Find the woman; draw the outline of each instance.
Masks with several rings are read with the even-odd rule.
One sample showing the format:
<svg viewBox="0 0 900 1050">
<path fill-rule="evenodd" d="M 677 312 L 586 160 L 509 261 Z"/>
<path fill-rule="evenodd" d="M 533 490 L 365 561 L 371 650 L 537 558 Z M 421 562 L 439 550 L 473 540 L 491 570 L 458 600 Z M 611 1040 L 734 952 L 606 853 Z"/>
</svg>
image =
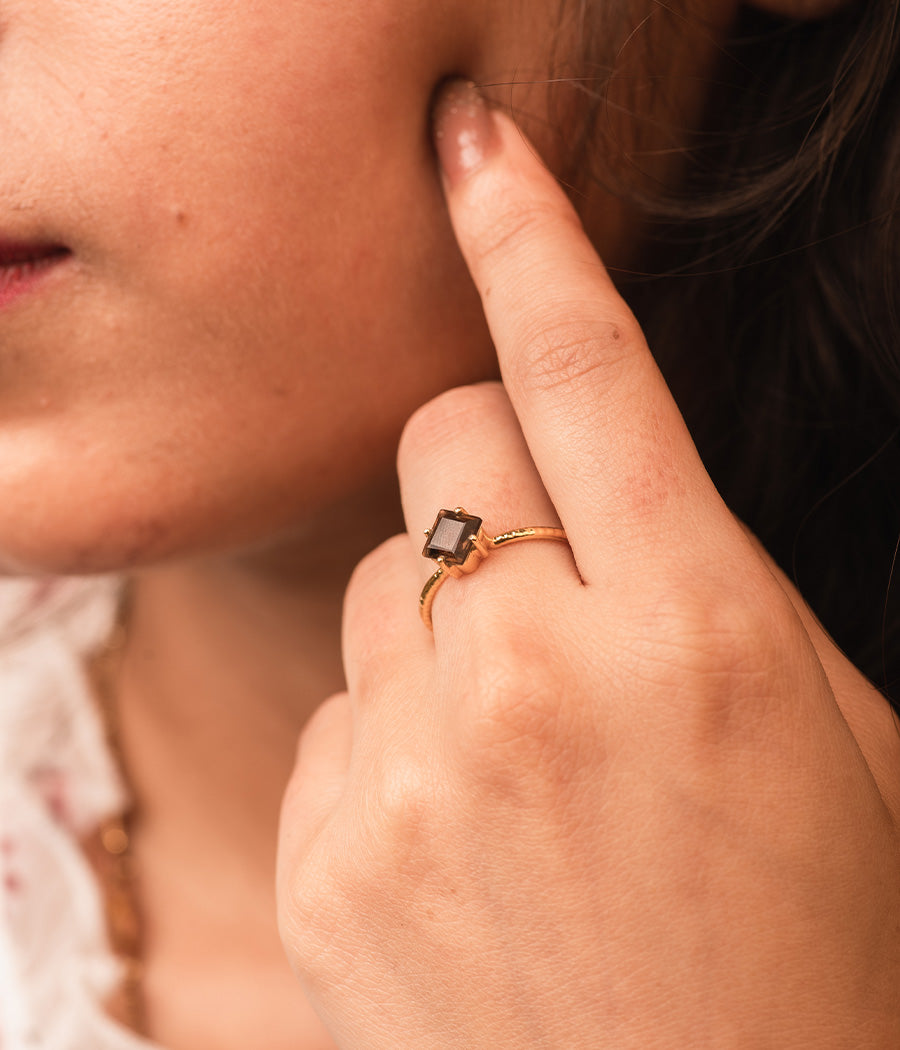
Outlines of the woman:
<svg viewBox="0 0 900 1050">
<path fill-rule="evenodd" d="M 420 1047 L 895 1046 L 900 1040 L 897 837 L 900 747 L 888 703 L 832 643 L 791 584 L 717 495 L 639 330 L 560 191 L 515 126 L 459 81 L 437 95 L 434 152 L 427 127 L 437 84 L 462 71 L 516 116 L 550 166 L 566 175 L 600 257 L 623 270 L 644 271 L 653 255 L 641 202 L 701 230 L 704 208 L 728 244 L 754 193 L 672 203 L 709 165 L 689 129 L 717 127 L 714 84 L 747 64 L 720 59 L 737 10 L 718 0 L 675 12 L 534 3 L 306 5 L 31 2 L 3 10 L 0 42 L 4 135 L 0 553 L 7 573 L 35 577 L 113 573 L 128 583 L 8 585 L 3 841 L 7 918 L 0 949 L 5 1043 L 46 1047 L 141 1047 L 135 1028 L 164 1047 Z M 426 592 L 427 631 L 416 602 L 435 566 L 420 559 L 421 530 L 458 505 L 483 518 L 485 565 Z M 683 344 L 674 378 L 716 415 L 709 343 Z M 648 329 L 691 326 L 698 313 L 680 290 L 660 307 L 640 289 Z M 711 462 L 760 465 L 733 432 L 731 405 L 712 427 Z M 872 27 L 865 14 L 776 0 L 776 15 Z M 542 539 L 495 551 L 491 538 L 526 525 L 565 529 L 569 544 Z M 760 278 L 759 308 L 738 304 L 725 327 L 737 339 L 767 307 L 771 287 Z M 778 478 L 742 470 L 761 505 L 787 506 Z M 112 904 L 110 935 L 131 963 L 123 986 L 112 969 L 99 905 Z M 788 182 L 773 162 L 757 194 Z M 277 925 L 273 874 L 281 799 Z M 715 356 L 741 360 L 727 340 Z"/>
</svg>

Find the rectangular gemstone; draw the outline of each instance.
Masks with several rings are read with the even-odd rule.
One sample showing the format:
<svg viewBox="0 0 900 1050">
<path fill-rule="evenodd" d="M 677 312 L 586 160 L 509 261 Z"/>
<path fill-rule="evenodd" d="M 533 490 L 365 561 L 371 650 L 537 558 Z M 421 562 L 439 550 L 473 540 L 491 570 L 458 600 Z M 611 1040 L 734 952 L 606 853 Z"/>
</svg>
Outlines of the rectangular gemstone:
<svg viewBox="0 0 900 1050">
<path fill-rule="evenodd" d="M 466 522 L 444 517 L 437 523 L 431 538 L 431 547 L 446 553 L 453 553 L 457 548 L 461 537 L 466 527 Z"/>
<path fill-rule="evenodd" d="M 482 519 L 468 514 L 441 509 L 430 532 L 429 539 L 423 551 L 424 556 L 434 559 L 440 557 L 452 564 L 463 564 L 472 546 L 472 541 L 482 524 Z"/>
</svg>

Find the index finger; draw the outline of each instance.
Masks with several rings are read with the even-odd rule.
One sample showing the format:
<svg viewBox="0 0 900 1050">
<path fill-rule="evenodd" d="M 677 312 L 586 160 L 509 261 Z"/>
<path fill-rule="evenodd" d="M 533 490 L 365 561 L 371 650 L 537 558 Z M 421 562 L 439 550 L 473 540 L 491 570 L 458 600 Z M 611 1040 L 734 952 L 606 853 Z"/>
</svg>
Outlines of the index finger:
<svg viewBox="0 0 900 1050">
<path fill-rule="evenodd" d="M 712 511 L 731 522 L 701 462 L 678 409 L 654 361 L 640 329 L 585 234 L 574 208 L 518 129 L 506 116 L 488 110 L 474 86 L 456 82 L 440 97 L 435 110 L 435 134 L 452 224 L 478 290 L 499 358 L 503 380 L 545 486 L 565 526 L 583 577 L 589 583 L 596 567 L 608 575 L 610 551 L 634 551 L 635 542 L 649 541 L 655 546 L 684 533 L 707 502 Z"/>
</svg>

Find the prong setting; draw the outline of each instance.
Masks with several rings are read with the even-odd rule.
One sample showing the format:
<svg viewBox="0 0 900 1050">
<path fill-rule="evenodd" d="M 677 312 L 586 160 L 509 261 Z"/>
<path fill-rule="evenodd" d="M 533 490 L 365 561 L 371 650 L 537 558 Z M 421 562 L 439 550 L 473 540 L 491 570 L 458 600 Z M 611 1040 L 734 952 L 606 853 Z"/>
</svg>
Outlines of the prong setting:
<svg viewBox="0 0 900 1050">
<path fill-rule="evenodd" d="M 482 519 L 468 514 L 460 507 L 452 511 L 444 508 L 439 512 L 433 525 L 426 534 L 428 541 L 423 550 L 424 556 L 446 565 L 449 571 L 451 566 L 464 566 L 471 555 L 477 550 L 484 556 L 484 544 L 479 549 L 479 535 L 482 530 Z"/>
<path fill-rule="evenodd" d="M 486 534 L 482 526 L 482 519 L 468 513 L 460 506 L 451 511 L 444 509 L 439 512 L 433 526 L 423 531 L 428 540 L 422 554 L 437 563 L 437 568 L 423 588 L 419 598 L 420 612 L 424 624 L 429 630 L 433 629 L 431 610 L 436 593 L 450 575 L 457 578 L 473 573 L 490 553 L 502 546 L 534 539 L 550 539 L 568 542 L 564 528 L 553 526 L 538 526 L 513 529 L 492 537 Z"/>
</svg>

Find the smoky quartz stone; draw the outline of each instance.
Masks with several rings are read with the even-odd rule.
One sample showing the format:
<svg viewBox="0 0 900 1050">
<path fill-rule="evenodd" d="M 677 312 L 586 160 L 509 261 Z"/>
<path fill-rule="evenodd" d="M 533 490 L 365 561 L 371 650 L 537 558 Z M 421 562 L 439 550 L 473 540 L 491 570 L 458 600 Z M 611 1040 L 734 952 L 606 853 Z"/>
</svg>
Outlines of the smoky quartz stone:
<svg viewBox="0 0 900 1050">
<path fill-rule="evenodd" d="M 428 541 L 423 550 L 423 556 L 432 559 L 443 558 L 447 564 L 462 565 L 472 549 L 475 538 L 482 524 L 482 519 L 468 514 L 461 510 L 450 510 L 442 509 L 438 514 L 434 524 L 428 534 Z"/>
</svg>

